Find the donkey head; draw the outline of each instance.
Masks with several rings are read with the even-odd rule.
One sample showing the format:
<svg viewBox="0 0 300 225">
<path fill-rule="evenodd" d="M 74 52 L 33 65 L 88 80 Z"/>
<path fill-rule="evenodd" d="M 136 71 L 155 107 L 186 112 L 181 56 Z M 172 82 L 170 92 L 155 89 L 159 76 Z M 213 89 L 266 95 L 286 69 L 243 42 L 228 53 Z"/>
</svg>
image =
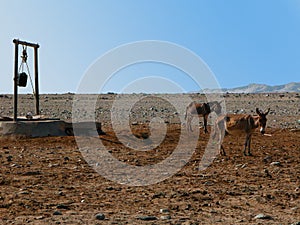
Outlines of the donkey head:
<svg viewBox="0 0 300 225">
<path fill-rule="evenodd" d="M 213 111 L 218 115 L 221 113 L 222 109 L 221 102 L 215 101 L 211 102 L 208 103 L 210 107 L 211 111 Z"/>
<path fill-rule="evenodd" d="M 258 124 L 259 128 L 260 126 L 260 130 L 261 134 L 264 134 L 265 133 L 265 129 L 267 121 L 266 115 L 267 116 L 270 110 L 270 108 L 267 108 L 269 109 L 265 112 L 260 111 L 257 107 L 256 109 L 256 113 L 259 115 Z"/>
</svg>

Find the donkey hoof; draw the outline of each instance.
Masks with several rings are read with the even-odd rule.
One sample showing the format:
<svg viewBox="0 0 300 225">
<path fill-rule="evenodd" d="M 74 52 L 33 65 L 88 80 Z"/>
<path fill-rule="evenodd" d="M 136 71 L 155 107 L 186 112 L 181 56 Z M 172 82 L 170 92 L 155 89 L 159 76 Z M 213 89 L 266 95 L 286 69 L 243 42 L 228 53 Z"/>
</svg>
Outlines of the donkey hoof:
<svg viewBox="0 0 300 225">
<path fill-rule="evenodd" d="M 221 151 L 220 154 L 222 156 L 226 156 L 226 155 L 225 151 Z"/>
<path fill-rule="evenodd" d="M 253 156 L 252 153 L 249 152 L 249 153 L 244 152 L 244 156 Z"/>
</svg>

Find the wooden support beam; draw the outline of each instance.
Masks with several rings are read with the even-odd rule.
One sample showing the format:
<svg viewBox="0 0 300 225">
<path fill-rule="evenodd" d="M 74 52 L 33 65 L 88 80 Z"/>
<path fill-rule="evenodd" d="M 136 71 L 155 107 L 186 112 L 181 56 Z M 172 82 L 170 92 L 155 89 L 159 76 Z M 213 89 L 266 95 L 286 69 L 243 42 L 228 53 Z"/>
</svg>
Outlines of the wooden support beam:
<svg viewBox="0 0 300 225">
<path fill-rule="evenodd" d="M 14 42 L 15 44 L 15 57 L 14 61 L 15 59 L 14 66 L 14 102 L 13 119 L 15 121 L 17 121 L 17 117 L 18 101 L 18 88 L 17 84 L 18 74 L 18 44 Z"/>
<path fill-rule="evenodd" d="M 31 43 L 24 41 L 22 41 L 18 39 L 14 39 L 13 41 L 14 42 L 12 43 L 19 44 L 35 48 L 39 48 L 40 46 L 37 44 Z"/>
<path fill-rule="evenodd" d="M 40 115 L 39 104 L 39 86 L 38 69 L 38 48 L 34 48 L 34 59 L 35 81 L 35 92 L 36 108 L 36 115 Z"/>
</svg>

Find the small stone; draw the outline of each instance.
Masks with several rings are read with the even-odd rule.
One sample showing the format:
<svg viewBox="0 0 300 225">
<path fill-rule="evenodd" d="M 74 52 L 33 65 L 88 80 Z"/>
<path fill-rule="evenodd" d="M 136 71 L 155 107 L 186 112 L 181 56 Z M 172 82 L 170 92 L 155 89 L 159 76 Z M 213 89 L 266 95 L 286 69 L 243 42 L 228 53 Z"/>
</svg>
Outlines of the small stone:
<svg viewBox="0 0 300 225">
<path fill-rule="evenodd" d="M 63 214 L 59 211 L 54 211 L 53 215 L 61 215 Z"/>
<path fill-rule="evenodd" d="M 300 225 L 300 221 L 296 222 L 290 225 Z"/>
<path fill-rule="evenodd" d="M 107 190 L 113 190 L 115 189 L 111 186 L 110 186 L 105 189 Z"/>
<path fill-rule="evenodd" d="M 65 196 L 65 193 L 61 191 L 60 192 L 59 190 L 58 195 L 62 196 Z"/>
<path fill-rule="evenodd" d="M 58 204 L 57 207 L 57 209 L 64 209 L 69 210 L 70 208 L 70 207 L 64 204 Z"/>
<path fill-rule="evenodd" d="M 169 213 L 171 211 L 168 209 L 160 209 L 160 213 Z"/>
<path fill-rule="evenodd" d="M 270 162 L 268 161 L 272 160 L 272 156 L 266 156 L 263 160 L 265 163 Z"/>
<path fill-rule="evenodd" d="M 271 178 L 272 178 L 272 176 L 268 170 L 266 169 L 264 169 L 265 176 Z"/>
<path fill-rule="evenodd" d="M 270 220 L 273 218 L 271 216 L 267 215 L 261 213 L 261 214 L 256 215 L 254 218 L 255 219 L 263 219 Z"/>
<path fill-rule="evenodd" d="M 148 221 L 157 220 L 157 217 L 153 216 L 140 216 L 137 218 L 144 221 Z"/>
<path fill-rule="evenodd" d="M 160 217 L 162 220 L 170 220 L 171 218 L 171 216 L 169 215 L 164 215 Z"/>
<path fill-rule="evenodd" d="M 209 186 L 211 186 L 215 184 L 211 181 L 206 181 L 204 184 L 204 185 Z"/>
<path fill-rule="evenodd" d="M 241 167 L 243 164 L 237 164 L 236 167 L 237 168 Z"/>
<path fill-rule="evenodd" d="M 281 166 L 281 163 L 279 162 L 273 162 L 271 163 L 270 164 L 270 165 L 275 166 Z"/>
<path fill-rule="evenodd" d="M 236 167 L 236 169 L 241 168 L 242 169 L 246 167 L 248 165 L 246 164 L 237 164 Z"/>
<path fill-rule="evenodd" d="M 44 216 L 38 216 L 34 218 L 37 220 L 41 220 L 45 218 Z"/>
<path fill-rule="evenodd" d="M 99 213 L 95 215 L 95 218 L 98 220 L 104 220 L 105 219 L 105 215 L 103 213 Z"/>
</svg>

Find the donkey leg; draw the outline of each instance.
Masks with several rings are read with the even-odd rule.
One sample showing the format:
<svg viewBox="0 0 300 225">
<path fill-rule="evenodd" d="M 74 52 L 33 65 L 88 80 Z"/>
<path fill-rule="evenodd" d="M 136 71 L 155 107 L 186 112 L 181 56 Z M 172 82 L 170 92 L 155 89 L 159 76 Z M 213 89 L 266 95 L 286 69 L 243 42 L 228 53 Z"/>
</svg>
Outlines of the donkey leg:
<svg viewBox="0 0 300 225">
<path fill-rule="evenodd" d="M 189 122 L 187 117 L 186 124 L 186 129 L 189 133 Z"/>
<path fill-rule="evenodd" d="M 226 156 L 226 153 L 224 148 L 223 145 L 221 145 L 220 152 L 221 155 Z"/>
<path fill-rule="evenodd" d="M 244 145 L 244 153 L 243 151 L 244 156 L 247 156 L 246 150 L 248 145 L 248 136 L 247 134 L 246 139 Z"/>
<path fill-rule="evenodd" d="M 250 150 L 251 140 L 251 135 L 250 133 L 248 140 L 248 155 L 251 156 L 252 156 L 252 154 Z"/>
<path fill-rule="evenodd" d="M 187 118 L 187 129 L 189 132 L 193 132 L 191 124 L 192 120 L 192 116 L 189 115 Z"/>
<path fill-rule="evenodd" d="M 220 155 L 226 156 L 226 153 L 224 148 L 222 144 L 222 136 L 225 132 L 224 125 L 222 122 L 222 121 L 217 123 L 214 131 L 215 132 L 214 134 L 214 138 L 216 137 L 219 139 L 217 140 L 220 151 Z"/>
<path fill-rule="evenodd" d="M 244 147 L 244 155 L 247 156 L 247 155 L 250 156 L 252 155 L 250 151 L 250 146 L 251 138 L 251 134 L 247 134 Z M 248 154 L 246 151 L 248 147 Z"/>
<path fill-rule="evenodd" d="M 207 133 L 208 133 L 207 127 L 207 123 L 208 115 L 205 115 L 203 116 L 204 120 L 204 132 Z"/>
</svg>

